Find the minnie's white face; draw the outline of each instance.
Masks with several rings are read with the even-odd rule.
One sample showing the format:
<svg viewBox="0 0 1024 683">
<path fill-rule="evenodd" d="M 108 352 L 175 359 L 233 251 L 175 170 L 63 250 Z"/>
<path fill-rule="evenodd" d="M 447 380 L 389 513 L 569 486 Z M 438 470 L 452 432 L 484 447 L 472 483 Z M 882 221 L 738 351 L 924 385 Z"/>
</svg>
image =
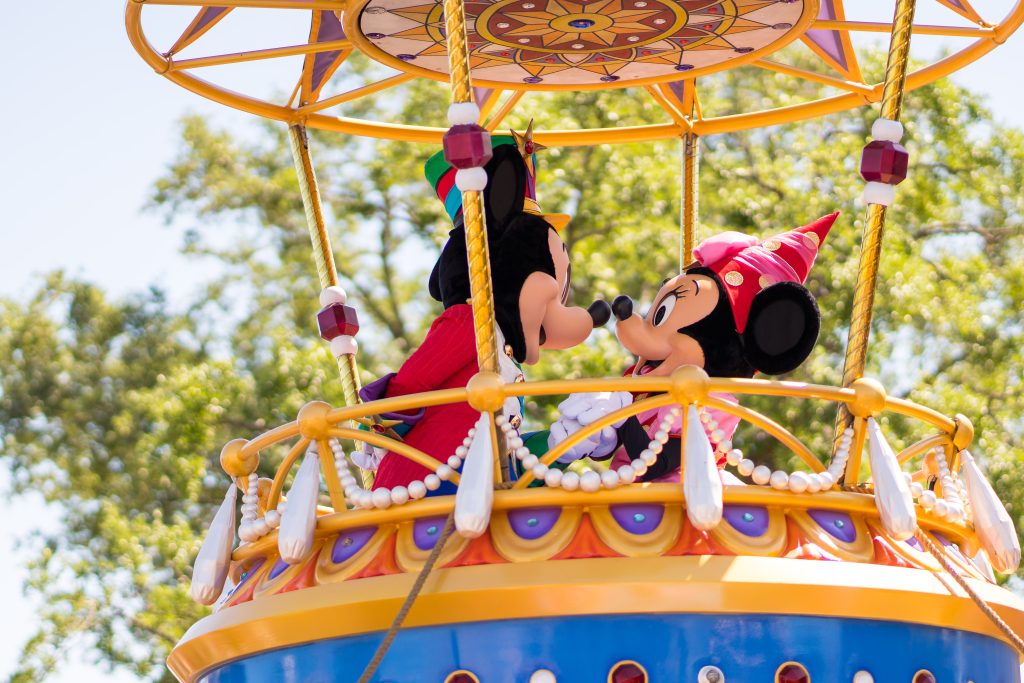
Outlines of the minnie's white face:
<svg viewBox="0 0 1024 683">
<path fill-rule="evenodd" d="M 623 346 L 638 357 L 635 374 L 667 375 L 680 366 L 690 364 L 704 367 L 704 354 L 697 341 L 678 330 L 699 322 L 713 312 L 721 296 L 717 285 L 713 279 L 705 275 L 693 275 L 683 274 L 664 282 L 645 319 L 636 314 L 616 324 L 616 335 Z"/>
<path fill-rule="evenodd" d="M 526 347 L 525 363 L 534 364 L 539 360 L 541 348 L 566 349 L 582 343 L 593 329 L 593 319 L 586 309 L 567 306 L 571 287 L 571 266 L 567 248 L 555 230 L 549 229 L 548 234 L 548 245 L 555 270 L 555 278 L 543 272 L 534 272 L 526 280 L 521 290 L 519 302 Z"/>
</svg>

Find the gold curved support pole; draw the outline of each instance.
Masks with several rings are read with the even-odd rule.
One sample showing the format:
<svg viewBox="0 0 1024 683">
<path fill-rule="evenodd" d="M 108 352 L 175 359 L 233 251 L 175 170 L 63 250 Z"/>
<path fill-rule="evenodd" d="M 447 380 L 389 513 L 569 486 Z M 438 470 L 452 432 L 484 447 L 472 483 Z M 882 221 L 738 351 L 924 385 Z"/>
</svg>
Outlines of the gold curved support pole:
<svg viewBox="0 0 1024 683">
<path fill-rule="evenodd" d="M 868 344 L 879 262 L 885 225 L 886 206 L 870 203 L 862 243 L 861 255 L 854 295 L 843 377 L 843 387 L 849 387 L 853 381 L 863 376 Z M 893 21 L 880 113 L 882 118 L 900 121 L 905 87 L 916 0 L 898 0 Z M 851 424 L 852 416 L 844 405 L 838 412 L 833 447 L 834 457 L 843 431 Z M 859 463 L 859 453 L 851 452 L 846 476 L 852 475 L 851 466 Z"/>
<path fill-rule="evenodd" d="M 337 285 L 338 279 L 330 238 L 325 225 L 320 192 L 310 154 L 308 135 L 304 125 L 290 125 L 288 129 L 289 137 L 312 245 L 313 256 L 321 288 Z M 359 403 L 359 394 L 360 384 L 355 356 L 351 354 L 346 354 L 337 359 L 344 398 L 347 405 L 355 405 Z M 363 472 L 364 483 L 368 486 L 372 481 L 372 474 Z"/>
<path fill-rule="evenodd" d="M 479 371 L 499 373 L 498 354 L 494 304 L 482 191 L 468 191 L 463 193 L 463 216 L 465 225 L 471 297 Z M 470 73 L 470 65 L 467 41 L 465 11 L 463 0 L 444 0 L 444 11 L 448 41 L 451 92 L 453 103 L 468 103 L 474 101 Z M 495 450 L 496 481 L 509 481 L 509 462 L 503 447 Z"/>
<path fill-rule="evenodd" d="M 682 198 L 681 215 L 680 272 L 692 259 L 692 253 L 695 245 L 699 203 L 699 174 L 700 144 L 699 137 L 691 131 L 682 136 L 683 155 L 682 176 Z"/>
<path fill-rule="evenodd" d="M 346 500 L 340 481 L 339 474 L 335 466 L 334 453 L 327 439 L 317 439 L 317 446 L 324 478 L 327 486 L 333 510 L 337 512 L 347 509 Z"/>
</svg>

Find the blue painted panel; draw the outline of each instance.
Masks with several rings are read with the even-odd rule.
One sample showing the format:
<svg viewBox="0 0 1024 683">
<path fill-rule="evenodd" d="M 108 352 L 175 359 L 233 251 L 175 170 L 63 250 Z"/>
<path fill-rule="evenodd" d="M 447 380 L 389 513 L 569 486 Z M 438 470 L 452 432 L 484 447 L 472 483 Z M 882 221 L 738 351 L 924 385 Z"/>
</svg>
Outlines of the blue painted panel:
<svg viewBox="0 0 1024 683">
<path fill-rule="evenodd" d="M 935 673 L 938 683 L 1021 683 L 1016 655 L 1008 645 L 987 636 L 934 627 L 889 622 L 819 617 L 743 615 L 669 614 L 661 615 L 620 615 L 512 620 L 402 630 L 374 679 L 378 683 L 442 683 L 449 672 L 462 668 L 475 672 L 483 683 L 525 683 L 536 669 L 550 668 L 562 683 L 604 683 L 613 664 L 624 659 L 637 660 L 649 671 L 652 683 L 695 682 L 698 669 L 710 663 L 722 668 L 728 683 L 770 683 L 779 664 L 792 659 L 806 665 L 814 683 L 847 683 L 859 669 L 869 670 L 877 683 L 911 683 L 913 674 L 924 667 Z M 260 654 L 222 667 L 205 676 L 202 683 L 355 683 L 382 636 L 375 634 L 313 643 Z"/>
</svg>

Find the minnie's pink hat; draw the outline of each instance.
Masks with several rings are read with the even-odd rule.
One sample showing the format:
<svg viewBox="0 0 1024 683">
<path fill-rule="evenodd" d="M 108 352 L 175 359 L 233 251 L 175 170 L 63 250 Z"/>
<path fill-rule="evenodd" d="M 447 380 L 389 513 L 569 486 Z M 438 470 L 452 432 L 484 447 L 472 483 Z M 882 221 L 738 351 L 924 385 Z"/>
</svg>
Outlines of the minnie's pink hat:
<svg viewBox="0 0 1024 683">
<path fill-rule="evenodd" d="M 761 241 L 756 238 L 736 232 L 726 232 L 706 239 L 693 250 L 693 256 L 700 265 L 714 271 L 721 281 L 730 300 L 738 332 L 743 333 L 754 297 L 763 289 L 779 282 L 789 281 L 804 284 L 820 247 L 839 214 L 835 212 L 804 226 Z"/>
</svg>

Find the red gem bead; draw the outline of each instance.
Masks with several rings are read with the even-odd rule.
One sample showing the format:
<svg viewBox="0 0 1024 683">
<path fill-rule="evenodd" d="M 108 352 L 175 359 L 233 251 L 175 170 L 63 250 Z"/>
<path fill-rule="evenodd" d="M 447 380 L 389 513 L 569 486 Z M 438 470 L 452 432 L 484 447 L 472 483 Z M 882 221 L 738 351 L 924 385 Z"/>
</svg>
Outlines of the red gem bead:
<svg viewBox="0 0 1024 683">
<path fill-rule="evenodd" d="M 317 320 L 320 336 L 325 340 L 329 341 L 343 335 L 355 336 L 359 329 L 358 317 L 355 308 L 339 303 L 333 303 L 318 311 Z"/>
<path fill-rule="evenodd" d="M 624 662 L 615 666 L 612 672 L 611 679 L 613 683 L 647 683 L 647 675 L 639 666 L 631 662 Z"/>
<path fill-rule="evenodd" d="M 808 672 L 800 664 L 790 663 L 782 667 L 777 673 L 776 678 L 776 683 L 808 683 L 810 679 Z"/>
<path fill-rule="evenodd" d="M 447 679 L 446 683 L 477 683 L 476 679 L 466 673 L 455 673 Z"/>
<path fill-rule="evenodd" d="M 927 671 L 921 671 L 916 674 L 914 678 L 913 683 L 937 683 L 934 675 Z"/>
<path fill-rule="evenodd" d="M 444 156 L 447 162 L 457 169 L 464 169 L 482 167 L 491 159 L 493 154 L 490 135 L 488 131 L 477 124 L 460 124 L 452 126 L 444 135 L 443 140 Z"/>
<path fill-rule="evenodd" d="M 860 169 L 862 177 L 867 181 L 874 181 L 892 185 L 896 185 L 903 181 L 907 175 L 909 156 L 908 152 L 899 144 L 891 141 L 879 140 L 873 140 L 863 150 Z"/>
</svg>

